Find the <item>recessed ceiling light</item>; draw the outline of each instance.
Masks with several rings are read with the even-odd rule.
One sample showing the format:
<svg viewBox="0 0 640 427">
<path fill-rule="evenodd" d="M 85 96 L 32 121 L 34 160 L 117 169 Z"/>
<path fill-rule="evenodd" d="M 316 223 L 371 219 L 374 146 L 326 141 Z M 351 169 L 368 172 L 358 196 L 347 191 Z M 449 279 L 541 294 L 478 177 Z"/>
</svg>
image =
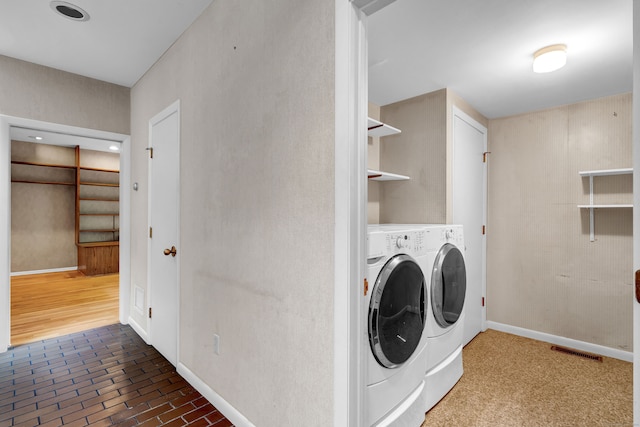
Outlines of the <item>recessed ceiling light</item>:
<svg viewBox="0 0 640 427">
<path fill-rule="evenodd" d="M 51 1 L 50 5 L 53 10 L 57 13 L 69 19 L 76 21 L 87 21 L 91 18 L 88 13 L 79 7 L 70 3 L 63 1 Z"/>
<path fill-rule="evenodd" d="M 30 136 L 28 137 L 36 140 L 43 140 L 43 137 L 39 136 Z"/>
<path fill-rule="evenodd" d="M 115 145 L 111 145 L 109 148 L 110 150 L 115 151 L 119 151 L 119 147 Z"/>
<path fill-rule="evenodd" d="M 558 70 L 566 65 L 567 58 L 566 53 L 567 47 L 563 44 L 557 44 L 542 48 L 534 53 L 533 67 L 533 71 L 537 73 L 546 73 Z"/>
</svg>

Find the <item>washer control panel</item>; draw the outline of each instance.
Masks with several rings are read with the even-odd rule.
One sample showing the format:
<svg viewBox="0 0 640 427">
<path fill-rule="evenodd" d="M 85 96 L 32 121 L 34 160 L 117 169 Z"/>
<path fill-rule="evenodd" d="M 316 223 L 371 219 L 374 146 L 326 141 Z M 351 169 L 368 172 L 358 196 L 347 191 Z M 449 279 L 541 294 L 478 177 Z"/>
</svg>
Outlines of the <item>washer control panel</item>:
<svg viewBox="0 0 640 427">
<path fill-rule="evenodd" d="M 415 230 L 417 231 L 393 232 L 386 233 L 385 243 L 387 253 L 393 253 L 408 252 L 416 256 L 425 252 L 425 230 Z"/>
</svg>

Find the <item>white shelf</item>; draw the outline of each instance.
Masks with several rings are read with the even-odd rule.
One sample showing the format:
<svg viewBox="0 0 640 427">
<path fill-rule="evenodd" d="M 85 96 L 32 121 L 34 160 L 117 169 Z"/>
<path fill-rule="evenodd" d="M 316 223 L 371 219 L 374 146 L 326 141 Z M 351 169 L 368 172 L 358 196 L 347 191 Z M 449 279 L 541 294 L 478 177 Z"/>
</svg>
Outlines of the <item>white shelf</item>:
<svg viewBox="0 0 640 427">
<path fill-rule="evenodd" d="M 633 204 L 594 204 L 594 186 L 593 181 L 594 177 L 620 175 L 626 175 L 633 174 L 633 168 L 621 168 L 619 169 L 598 170 L 586 171 L 580 171 L 579 174 L 582 177 L 589 177 L 589 204 L 585 205 L 578 205 L 578 208 L 583 209 L 589 209 L 590 235 L 590 240 L 591 242 L 595 241 L 594 214 L 595 209 L 633 208 Z"/>
<path fill-rule="evenodd" d="M 411 179 L 407 176 L 380 171 L 368 169 L 368 178 L 375 181 L 393 181 L 408 180 Z"/>
<path fill-rule="evenodd" d="M 610 204 L 606 205 L 600 204 L 592 204 L 588 205 L 578 205 L 578 208 L 596 209 L 605 208 L 607 209 L 612 208 L 633 208 L 633 204 Z"/>
<path fill-rule="evenodd" d="M 401 130 L 371 118 L 368 118 L 368 136 L 373 137 L 382 137 L 390 135 L 397 134 L 401 133 Z"/>
<path fill-rule="evenodd" d="M 633 174 L 633 168 L 623 168 L 621 169 L 598 170 L 588 171 L 580 171 L 579 174 L 584 177 L 589 176 L 607 176 L 616 175 Z"/>
</svg>

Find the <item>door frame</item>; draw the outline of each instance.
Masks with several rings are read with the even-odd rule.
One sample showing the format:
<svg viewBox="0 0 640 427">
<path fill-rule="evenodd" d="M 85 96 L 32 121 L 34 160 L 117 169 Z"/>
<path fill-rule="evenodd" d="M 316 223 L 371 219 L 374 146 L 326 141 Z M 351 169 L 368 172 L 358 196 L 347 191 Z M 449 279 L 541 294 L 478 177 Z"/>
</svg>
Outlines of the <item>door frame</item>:
<svg viewBox="0 0 640 427">
<path fill-rule="evenodd" d="M 633 271 L 640 270 L 640 95 L 640 6 L 634 1 L 633 8 L 633 87 L 632 114 L 633 189 L 633 260 L 632 283 L 634 283 Z M 640 425 L 640 304 L 635 297 L 635 292 L 632 292 L 633 296 L 633 336 L 633 417 L 634 425 Z"/>
<path fill-rule="evenodd" d="M 119 260 L 120 264 L 119 287 L 119 319 L 122 324 L 127 324 L 129 316 L 130 302 L 130 189 L 131 172 L 130 167 L 130 157 L 131 151 L 129 135 L 65 125 L 30 119 L 0 115 L 0 169 L 5 170 L 0 176 L 0 206 L 4 205 L 7 208 L 0 208 L 0 245 L 4 244 L 5 256 L 0 256 L 0 326 L 0 353 L 5 352 L 11 345 L 11 288 L 10 284 L 11 258 L 11 145 L 10 129 L 12 126 L 23 127 L 64 134 L 76 135 L 91 138 L 113 140 L 121 143 L 120 163 L 120 235 Z"/>
<path fill-rule="evenodd" d="M 483 148 L 484 152 L 488 152 L 488 129 L 483 125 L 455 105 L 452 106 L 451 127 L 452 136 L 451 141 L 451 151 L 452 155 L 451 172 L 451 180 L 452 184 L 451 195 L 451 218 L 453 221 L 453 196 L 455 189 L 453 186 L 453 176 L 455 167 L 455 121 L 456 117 L 464 121 L 483 134 Z M 481 308 L 481 331 L 486 331 L 487 327 L 486 312 L 486 306 L 487 302 L 486 297 L 486 293 L 487 246 L 487 236 L 486 233 L 482 236 L 481 259 L 481 296 L 485 299 L 485 303 Z M 487 227 L 488 186 L 488 155 L 487 162 L 484 163 L 483 172 L 483 193 L 482 222 Z M 465 230 L 465 235 L 469 231 Z"/>
<path fill-rule="evenodd" d="M 177 216 L 176 244 L 179 252 L 181 252 L 180 237 L 180 197 L 181 193 L 180 188 L 180 156 L 181 134 L 181 115 L 180 100 L 178 99 L 169 105 L 150 119 L 148 125 L 148 148 L 152 148 L 152 130 L 153 126 L 176 112 L 178 116 L 178 159 L 176 159 L 178 164 L 177 189 L 178 187 L 177 202 L 178 205 Z M 181 257 L 179 254 L 176 258 L 176 294 L 177 298 L 176 315 L 176 367 L 180 364 L 180 359 L 180 285 Z M 153 288 L 151 278 L 151 253 L 152 239 L 147 236 L 147 282 L 146 303 L 147 309 L 151 307 Z M 152 191 L 150 190 L 152 185 L 152 174 L 153 162 L 150 156 L 147 160 L 148 164 L 148 183 L 147 202 L 148 209 L 147 228 L 151 227 L 152 211 Z M 153 345 L 153 337 L 154 333 L 151 319 L 146 315 L 146 327 L 148 344 Z"/>
<path fill-rule="evenodd" d="M 333 426 L 365 426 L 365 415 L 366 367 L 363 362 L 368 343 L 366 339 L 366 321 L 362 306 L 364 280 L 366 276 L 367 200 L 367 153 L 368 57 L 366 16 L 360 8 L 365 6 L 369 1 L 335 0 L 335 138 L 334 142 L 335 166 L 334 287 L 334 320 Z"/>
</svg>

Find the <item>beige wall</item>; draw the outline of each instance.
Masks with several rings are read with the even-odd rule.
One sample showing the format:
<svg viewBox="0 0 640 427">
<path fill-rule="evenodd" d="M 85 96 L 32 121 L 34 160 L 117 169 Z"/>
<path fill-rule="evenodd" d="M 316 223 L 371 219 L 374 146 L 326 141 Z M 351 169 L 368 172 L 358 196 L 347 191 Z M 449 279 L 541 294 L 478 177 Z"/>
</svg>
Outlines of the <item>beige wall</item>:
<svg viewBox="0 0 640 427">
<path fill-rule="evenodd" d="M 11 188 L 11 272 L 19 272 L 71 267 L 77 266 L 77 253 L 75 243 L 75 186 L 23 183 L 13 182 Z M 71 148 L 17 141 L 11 141 L 11 160 L 16 161 L 29 161 L 73 166 L 75 162 L 75 150 Z M 61 182 L 75 182 L 75 170 L 21 165 L 16 164 L 11 167 L 12 180 L 29 180 Z"/>
<path fill-rule="evenodd" d="M 385 137 L 380 146 L 380 170 L 410 176 L 410 181 L 391 181 L 382 183 L 380 193 L 380 223 L 444 223 L 446 218 L 446 135 L 447 105 L 446 89 L 437 91 L 381 107 L 381 121 L 400 129 L 402 133 Z"/>
<path fill-rule="evenodd" d="M 180 300 L 180 361 L 257 426 L 333 425 L 334 153 L 334 1 L 308 2 L 288 0 L 234 2 L 225 0 L 214 2 L 132 89 L 132 179 L 141 186 L 132 196 L 132 287 L 146 289 L 148 160 L 144 148 L 148 143 L 148 120 L 177 99 L 181 102 Z M 220 334 L 220 356 L 212 352 L 212 334 Z M 145 326 L 145 318 L 132 309 L 135 322 Z"/>
<path fill-rule="evenodd" d="M 0 55 L 0 114 L 86 128 L 129 134 L 130 123 L 129 88 L 108 83 L 31 63 Z"/>
<path fill-rule="evenodd" d="M 588 203 L 588 178 L 581 178 L 577 171 L 631 167 L 631 94 L 624 94 L 512 117 L 491 120 L 489 124 L 489 179 L 487 255 L 487 319 L 497 322 L 628 351 L 632 351 L 632 282 L 632 209 L 602 209 L 595 212 L 595 242 L 589 242 L 589 215 L 587 209 L 580 210 L 575 206 Z M 596 203 L 632 203 L 631 175 L 607 178 L 595 178 Z"/>
</svg>

